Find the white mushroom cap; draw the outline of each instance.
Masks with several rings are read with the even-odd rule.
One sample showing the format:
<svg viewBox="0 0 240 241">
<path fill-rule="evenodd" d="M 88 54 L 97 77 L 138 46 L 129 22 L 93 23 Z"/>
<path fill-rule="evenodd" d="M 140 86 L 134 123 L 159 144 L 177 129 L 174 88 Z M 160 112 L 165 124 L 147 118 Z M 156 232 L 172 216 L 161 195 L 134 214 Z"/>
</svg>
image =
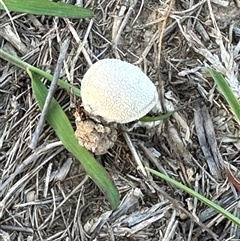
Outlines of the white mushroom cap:
<svg viewBox="0 0 240 241">
<path fill-rule="evenodd" d="M 90 67 L 82 79 L 81 88 L 81 93 L 83 105 L 86 111 L 88 111 L 90 115 L 97 116 L 101 116 L 104 120 L 108 122 L 127 123 L 139 119 L 145 115 L 154 107 L 158 100 L 158 96 L 156 88 L 149 78 L 137 67 L 129 63 L 115 59 L 105 59 L 97 62 Z"/>
</svg>

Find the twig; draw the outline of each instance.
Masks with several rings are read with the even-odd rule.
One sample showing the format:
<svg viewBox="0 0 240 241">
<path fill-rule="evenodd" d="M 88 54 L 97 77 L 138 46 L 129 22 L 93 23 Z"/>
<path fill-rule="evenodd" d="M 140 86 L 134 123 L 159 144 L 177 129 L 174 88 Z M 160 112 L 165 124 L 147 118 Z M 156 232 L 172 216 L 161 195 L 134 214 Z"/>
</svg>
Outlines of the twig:
<svg viewBox="0 0 240 241">
<path fill-rule="evenodd" d="M 128 10 L 125 17 L 122 22 L 115 37 L 112 42 L 112 47 L 115 54 L 117 58 L 121 58 L 120 57 L 117 51 L 116 52 L 118 44 L 120 39 L 120 37 L 127 23 L 129 18 L 130 18 L 131 13 L 133 12 L 134 8 L 137 3 L 137 0 L 134 0 Z"/>
<path fill-rule="evenodd" d="M 14 231 L 21 232 L 32 233 L 33 235 L 34 231 L 32 228 L 23 227 L 20 227 L 8 225 L 1 225 L 0 227 L 5 230 Z"/>
<path fill-rule="evenodd" d="M 172 9 L 173 1 L 174 0 L 171 0 L 165 16 L 165 20 L 164 18 L 161 28 L 159 39 L 158 48 L 157 63 L 156 62 L 157 66 L 157 70 L 159 71 L 161 70 L 160 66 L 161 58 L 161 54 L 162 42 L 164 34 L 164 31 L 166 27 L 167 20 L 169 16 Z M 158 72 L 158 76 L 160 76 L 159 74 Z"/>
<path fill-rule="evenodd" d="M 76 64 L 79 59 L 79 56 L 82 52 L 88 64 L 89 67 L 90 65 L 91 67 L 92 63 L 91 59 L 85 47 L 85 45 L 87 42 L 87 40 L 89 37 L 90 32 L 92 28 L 93 22 L 93 20 L 90 20 L 88 27 L 84 36 L 84 39 L 81 41 L 76 31 L 72 25 L 71 25 L 69 20 L 65 20 L 72 35 L 78 45 L 78 47 L 71 63 L 70 77 L 71 83 L 73 80 L 74 72 Z"/>
<path fill-rule="evenodd" d="M 176 210 L 173 210 L 173 212 L 171 216 L 170 220 L 166 229 L 164 237 L 162 240 L 163 241 L 168 241 L 172 240 L 173 236 L 174 238 L 175 231 L 178 225 L 178 221 L 176 219 Z"/>
<path fill-rule="evenodd" d="M 52 97 L 56 88 L 57 84 L 59 78 L 63 63 L 69 44 L 70 41 L 68 39 L 64 41 L 61 48 L 59 57 L 57 63 L 57 64 L 51 84 L 49 89 L 48 94 L 45 101 L 42 112 L 39 120 L 34 134 L 33 133 L 33 137 L 29 146 L 31 149 L 35 149 L 36 148 L 39 137 L 40 134 L 43 127 L 46 115 L 50 104 L 52 99 Z"/>
<path fill-rule="evenodd" d="M 150 153 L 149 149 L 147 149 L 143 143 L 140 143 L 139 145 L 142 150 L 148 159 L 156 166 L 159 171 L 163 173 L 167 176 L 168 176 L 167 172 L 166 171 L 157 158 L 155 158 L 151 152 Z"/>
<path fill-rule="evenodd" d="M 146 171 L 138 154 L 129 136 L 127 132 L 123 130 L 123 129 L 122 127 L 123 134 L 123 138 L 124 136 L 125 140 L 127 143 L 134 158 L 137 164 L 137 168 L 142 172 L 145 177 L 147 177 L 147 175 Z"/>
</svg>

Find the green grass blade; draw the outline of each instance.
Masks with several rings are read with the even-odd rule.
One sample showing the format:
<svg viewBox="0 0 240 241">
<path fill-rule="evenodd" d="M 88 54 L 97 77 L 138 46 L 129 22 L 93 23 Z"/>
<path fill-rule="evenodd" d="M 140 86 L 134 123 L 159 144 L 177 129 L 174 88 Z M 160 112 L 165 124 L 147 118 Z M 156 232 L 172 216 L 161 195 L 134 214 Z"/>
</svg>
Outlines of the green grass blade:
<svg viewBox="0 0 240 241">
<path fill-rule="evenodd" d="M 145 116 L 139 119 L 139 121 L 144 122 L 148 122 L 157 121 L 164 120 L 168 118 L 177 111 L 178 111 L 177 109 L 176 111 L 172 111 L 168 113 L 158 116 Z"/>
<path fill-rule="evenodd" d="M 209 71 L 212 77 L 223 95 L 227 101 L 230 106 L 232 111 L 236 117 L 240 125 L 240 104 L 236 97 L 234 95 L 229 85 L 221 73 L 214 71 L 216 70 L 210 69 L 209 70 Z"/>
<path fill-rule="evenodd" d="M 139 121 L 144 122 L 150 122 L 164 120 L 168 118 L 176 112 L 177 112 L 188 106 L 193 103 L 197 101 L 198 101 L 200 100 L 196 100 L 194 101 L 193 101 L 189 103 L 185 104 L 178 108 L 172 111 L 169 111 L 168 113 L 158 116 L 145 116 L 139 119 Z"/>
<path fill-rule="evenodd" d="M 117 208 L 119 204 L 119 194 L 110 177 L 103 167 L 99 164 L 89 152 L 83 147 L 79 145 L 78 141 L 75 136 L 74 131 L 66 115 L 60 106 L 54 98 L 53 98 L 48 111 L 46 118 L 48 122 L 54 130 L 56 134 L 63 144 L 67 150 L 75 156 L 81 163 L 87 173 L 95 183 L 103 192 L 107 197 L 113 209 Z M 28 73 L 31 79 L 32 83 L 33 92 L 36 99 L 41 109 L 42 109 L 48 92 L 47 88 L 45 86 L 38 78 L 35 74 L 28 70 Z"/>
<path fill-rule="evenodd" d="M 48 0 L 3 0 L 4 3 L 6 7 L 9 11 L 20 12 L 38 15 L 46 15 L 62 17 L 71 18 L 88 18 L 93 16 L 93 14 L 90 10 L 82 8 L 72 5 L 64 3 L 58 3 L 52 2 Z M 4 6 L 0 2 L 0 9 L 5 10 Z"/>
<path fill-rule="evenodd" d="M 52 81 L 53 77 L 52 75 L 46 72 L 31 65 L 21 60 L 20 58 L 13 56 L 6 52 L 1 49 L 0 50 L 0 58 L 1 58 L 25 70 L 27 70 L 28 69 L 44 78 L 48 79 L 48 80 Z M 58 86 L 67 90 L 68 91 L 72 90 L 73 94 L 80 97 L 80 89 L 79 89 L 60 79 L 58 81 Z"/>
<path fill-rule="evenodd" d="M 153 174 L 163 179 L 176 187 L 181 189 L 186 192 L 190 195 L 196 198 L 203 203 L 212 208 L 216 211 L 221 214 L 234 223 L 239 226 L 240 226 L 240 219 L 239 219 L 221 207 L 203 196 L 191 189 L 187 187 L 173 179 L 159 172 L 149 168 L 145 168 Z"/>
</svg>

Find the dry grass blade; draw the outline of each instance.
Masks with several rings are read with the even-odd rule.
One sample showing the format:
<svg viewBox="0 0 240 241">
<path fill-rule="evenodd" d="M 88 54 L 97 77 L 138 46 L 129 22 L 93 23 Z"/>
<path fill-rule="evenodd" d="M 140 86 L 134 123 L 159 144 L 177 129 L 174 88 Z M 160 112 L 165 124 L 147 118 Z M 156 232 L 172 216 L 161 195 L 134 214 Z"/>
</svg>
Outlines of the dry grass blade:
<svg viewBox="0 0 240 241">
<path fill-rule="evenodd" d="M 217 146 L 217 144 L 213 126 L 211 119 L 206 106 L 205 105 L 201 106 L 199 105 L 201 104 L 195 104 L 195 112 L 194 121 L 195 119 L 196 130 L 201 148 L 204 154 L 206 161 L 208 164 L 210 171 L 214 178 L 218 179 L 216 180 L 221 180 L 225 173 L 224 174 L 225 166 L 222 157 Z"/>
<path fill-rule="evenodd" d="M 15 183 L 11 187 L 8 191 L 7 193 L 1 201 L 0 204 L 0 217 L 2 217 L 4 211 L 10 206 L 12 201 L 11 198 L 17 191 L 21 190 L 21 188 L 25 188 L 25 185 L 27 185 L 29 179 L 31 179 L 35 174 L 35 172 L 42 168 L 42 166 L 63 150 L 62 148 L 57 149 L 52 155 L 43 162 L 34 170 L 28 173 L 21 178 Z M 24 167 L 27 165 L 28 165 L 37 160 L 39 157 L 38 153 L 36 153 L 34 154 L 25 160 L 25 162 L 19 167 L 16 170 L 5 182 L 3 186 L 1 188 L 1 192 L 2 194 L 5 192 L 3 192 L 6 187 L 13 179 L 15 177 L 22 172 Z M 40 152 L 46 150 L 44 147 L 42 148 L 41 148 Z"/>
<path fill-rule="evenodd" d="M 1 208 L 0 235 L 5 231 L 10 240 L 87 240 L 111 241 L 134 240 L 184 240 L 188 241 L 211 240 L 217 241 L 240 240 L 240 227 L 226 219 L 222 214 L 207 206 L 180 189 L 149 173 L 145 176 L 143 167 L 153 168 L 185 185 L 216 203 L 239 218 L 239 193 L 225 175 L 217 181 L 206 161 L 211 154 L 212 165 L 217 168 L 219 152 L 237 182 L 239 177 L 240 125 L 210 74 L 208 69 L 212 68 L 221 73 L 236 96 L 239 96 L 240 25 L 238 1 L 222 0 L 136 1 L 97 1 L 61 0 L 70 5 L 89 9 L 95 14 L 93 19 L 85 18 L 81 19 L 54 17 L 43 15 L 21 14 L 1 9 L 0 26 L 0 170 L 1 182 L 0 189 L 2 204 Z M 157 88 L 161 102 L 161 113 L 168 113 L 177 109 L 168 119 L 158 121 L 153 125 L 134 125 L 134 128 L 125 128 L 131 142 L 129 146 L 117 125 L 117 140 L 114 146 L 103 155 L 96 157 L 112 177 L 122 198 L 122 203 L 116 211 L 109 210 L 110 205 L 99 189 L 90 179 L 83 168 L 72 154 L 63 147 L 51 126 L 46 123 L 39 139 L 39 150 L 30 150 L 29 145 L 41 112 L 34 99 L 30 80 L 26 74 L 26 68 L 46 81 L 45 86 L 49 86 L 52 79 L 51 73 L 55 71 L 61 44 L 67 38 L 71 40 L 66 54 L 59 82 L 54 97 L 67 115 L 74 129 L 75 125 L 73 114 L 81 103 L 80 95 L 81 81 L 89 66 L 98 60 L 117 57 L 124 61 L 137 65 L 150 78 Z M 198 139 L 200 127 L 202 128 L 206 148 L 209 152 L 205 158 Z M 200 99 L 207 106 L 208 116 L 200 109 L 198 115 L 193 102 Z M 200 119 L 197 126 L 194 118 Z M 8 0 L 0 0 L 6 4 Z M 25 1 L 16 1 L 21 4 Z"/>
<path fill-rule="evenodd" d="M 13 181 L 16 176 L 20 174 L 24 169 L 26 167 L 35 161 L 42 155 L 49 150 L 53 149 L 54 148 L 62 145 L 61 142 L 56 142 L 50 144 L 41 146 L 31 155 L 26 159 L 16 168 L 15 172 L 14 172 L 9 176 L 7 180 L 6 180 L 1 184 L 0 191 L 1 192 Z"/>
</svg>

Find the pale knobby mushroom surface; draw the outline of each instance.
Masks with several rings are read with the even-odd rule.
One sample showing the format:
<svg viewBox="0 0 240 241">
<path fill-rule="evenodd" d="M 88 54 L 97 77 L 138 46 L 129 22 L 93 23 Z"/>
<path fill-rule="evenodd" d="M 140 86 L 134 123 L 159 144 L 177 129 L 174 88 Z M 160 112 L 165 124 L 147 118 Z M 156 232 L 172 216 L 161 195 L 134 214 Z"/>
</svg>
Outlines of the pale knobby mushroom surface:
<svg viewBox="0 0 240 241">
<path fill-rule="evenodd" d="M 105 59 L 97 62 L 91 66 L 84 76 L 81 87 L 82 100 L 84 108 L 93 116 L 100 116 L 108 122 L 127 123 L 138 119 L 145 115 L 157 104 L 158 96 L 156 88 L 149 78 L 141 71 L 141 69 L 129 63 L 115 59 Z"/>
</svg>

